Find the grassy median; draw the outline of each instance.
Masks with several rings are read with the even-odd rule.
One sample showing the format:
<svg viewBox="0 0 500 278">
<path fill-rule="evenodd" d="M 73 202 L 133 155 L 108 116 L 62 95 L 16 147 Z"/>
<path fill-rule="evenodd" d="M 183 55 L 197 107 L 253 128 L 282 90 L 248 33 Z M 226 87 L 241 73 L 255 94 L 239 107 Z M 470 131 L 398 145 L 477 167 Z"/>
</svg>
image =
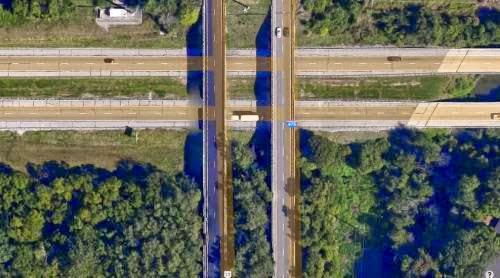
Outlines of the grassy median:
<svg viewBox="0 0 500 278">
<path fill-rule="evenodd" d="M 184 148 L 188 130 L 179 131 L 156 129 L 154 130 L 142 130 L 138 132 L 138 140 L 133 136 L 126 136 L 123 131 L 94 131 L 90 132 L 64 131 L 47 131 L 27 132 L 21 135 L 11 132 L 0 132 L 0 162 L 8 164 L 15 169 L 25 171 L 25 167 L 28 162 L 35 163 L 41 163 L 52 160 L 65 162 L 72 166 L 77 166 L 83 164 L 91 164 L 111 170 L 115 168 L 117 163 L 122 160 L 130 160 L 145 163 L 150 163 L 168 172 L 175 173 L 182 171 L 184 164 Z"/>
<path fill-rule="evenodd" d="M 448 76 L 432 76 L 430 77 L 382 77 L 346 78 L 334 77 L 336 78 L 299 78 L 296 91 L 299 99 L 307 100 L 320 99 L 332 99 L 361 100 L 365 99 L 386 100 L 434 100 L 457 99 L 470 97 L 479 78 L 478 76 L 462 76 L 458 77 Z"/>
<path fill-rule="evenodd" d="M 171 99 L 186 98 L 187 94 L 185 80 L 181 78 L 149 77 L 140 77 L 136 78 L 0 78 L 0 97 L 41 98 L 141 98 L 150 97 Z"/>
</svg>

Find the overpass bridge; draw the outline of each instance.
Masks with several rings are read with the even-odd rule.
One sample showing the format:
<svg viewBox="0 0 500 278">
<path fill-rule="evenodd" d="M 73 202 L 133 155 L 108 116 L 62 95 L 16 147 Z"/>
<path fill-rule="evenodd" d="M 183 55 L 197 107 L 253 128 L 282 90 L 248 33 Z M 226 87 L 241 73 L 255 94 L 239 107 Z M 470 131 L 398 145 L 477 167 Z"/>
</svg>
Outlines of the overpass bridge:
<svg viewBox="0 0 500 278">
<path fill-rule="evenodd" d="M 36 130 L 69 129 L 85 130 L 98 129 L 120 129 L 128 126 L 136 128 L 197 128 L 199 119 L 203 119 L 203 106 L 201 102 L 186 100 L 114 100 L 110 99 L 94 100 L 22 100 L 0 99 L 0 130 Z M 500 102 L 407 102 L 335 101 L 296 101 L 294 116 L 300 127 L 308 129 L 333 130 L 353 130 L 388 129 L 402 125 L 417 128 L 500 128 L 500 119 L 493 119 L 492 115 L 500 112 Z M 255 127 L 256 121 L 242 121 L 232 120 L 231 116 L 236 112 L 247 111 L 258 113 L 269 110 L 257 109 L 256 101 L 246 100 L 230 100 L 226 102 L 225 117 L 227 128 L 250 129 Z M 263 113 L 259 115 L 261 121 L 272 121 L 272 115 Z"/>
<path fill-rule="evenodd" d="M 498 74 L 500 70 L 500 49 L 476 49 L 380 48 L 346 48 L 342 49 L 316 48 L 297 48 L 294 52 L 294 73 L 299 76 L 357 76 L 380 75 L 420 75 L 443 74 Z M 161 76 L 186 77 L 188 71 L 203 70 L 203 56 L 186 56 L 186 49 L 149 50 L 145 49 L 0 49 L 0 77 L 116 77 Z M 225 66 L 228 76 L 254 76 L 257 69 L 271 71 L 272 65 L 271 57 L 256 57 L 255 50 L 251 49 L 241 50 L 233 49 L 227 51 Z M 392 57 L 401 57 L 401 61 L 388 61 Z M 113 63 L 106 63 L 103 58 L 113 58 Z"/>
</svg>

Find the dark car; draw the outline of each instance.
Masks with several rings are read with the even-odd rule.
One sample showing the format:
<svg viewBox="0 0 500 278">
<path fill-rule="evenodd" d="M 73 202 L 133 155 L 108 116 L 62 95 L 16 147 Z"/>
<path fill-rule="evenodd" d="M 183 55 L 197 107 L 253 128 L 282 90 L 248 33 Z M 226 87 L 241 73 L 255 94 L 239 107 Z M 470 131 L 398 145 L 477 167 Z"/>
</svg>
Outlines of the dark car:
<svg viewBox="0 0 500 278">
<path fill-rule="evenodd" d="M 288 27 L 284 27 L 283 30 L 283 36 L 288 37 L 290 32 Z"/>
<path fill-rule="evenodd" d="M 112 58 L 104 58 L 104 62 L 107 63 L 111 63 L 111 64 L 115 62 L 116 61 Z"/>
<path fill-rule="evenodd" d="M 402 60 L 403 59 L 399 56 L 388 56 L 387 59 L 388 61 L 393 62 L 398 62 Z"/>
</svg>

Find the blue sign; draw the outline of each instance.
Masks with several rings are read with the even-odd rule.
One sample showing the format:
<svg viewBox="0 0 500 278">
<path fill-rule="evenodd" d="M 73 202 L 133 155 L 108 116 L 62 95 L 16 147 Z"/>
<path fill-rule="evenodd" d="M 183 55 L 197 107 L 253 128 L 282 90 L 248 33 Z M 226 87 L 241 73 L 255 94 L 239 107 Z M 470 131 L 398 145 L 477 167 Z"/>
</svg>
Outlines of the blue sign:
<svg viewBox="0 0 500 278">
<path fill-rule="evenodd" d="M 295 121 L 287 121 L 287 125 L 289 128 L 293 128 L 297 127 L 297 122 Z"/>
</svg>

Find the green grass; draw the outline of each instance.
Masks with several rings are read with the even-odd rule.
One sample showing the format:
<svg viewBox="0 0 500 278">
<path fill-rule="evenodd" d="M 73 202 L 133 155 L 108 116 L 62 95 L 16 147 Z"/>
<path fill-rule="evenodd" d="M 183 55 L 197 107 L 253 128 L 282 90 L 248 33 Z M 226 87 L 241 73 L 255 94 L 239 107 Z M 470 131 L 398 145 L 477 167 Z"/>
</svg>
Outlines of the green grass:
<svg viewBox="0 0 500 278">
<path fill-rule="evenodd" d="M 120 160 L 130 160 L 152 164 L 163 170 L 175 173 L 183 170 L 184 158 L 184 146 L 188 130 L 177 131 L 157 129 L 153 130 L 140 130 L 137 143 L 134 135 L 131 137 L 124 135 L 123 131 L 96 131 L 90 132 L 60 131 L 27 132 L 22 135 L 10 132 L 0 132 L 0 162 L 8 164 L 15 169 L 25 171 L 25 167 L 28 162 L 37 163 L 42 163 L 49 160 L 64 161 L 72 166 L 84 164 L 90 164 L 112 170 Z"/>
<path fill-rule="evenodd" d="M 238 0 L 241 2 L 251 7 L 245 15 L 242 11 L 242 6 L 233 1 L 227 1 L 227 15 L 226 19 L 227 33 L 227 48 L 256 48 L 256 36 L 264 21 L 269 11 L 271 0 Z"/>
<path fill-rule="evenodd" d="M 159 77 L 151 77 L 143 78 L 60 78 L 56 79 L 52 78 L 0 78 L 0 97 L 41 98 L 92 98 L 99 97 L 106 98 L 115 97 L 124 98 L 128 97 L 141 98 L 148 97 L 151 92 L 153 97 L 166 98 L 183 98 L 187 97 L 186 85 L 184 84 L 182 79 Z"/>
<path fill-rule="evenodd" d="M 455 98 L 461 98 L 469 96 L 472 92 L 479 78 L 474 76 L 461 77 L 441 76 L 433 76 L 429 77 L 391 77 L 351 78 L 337 78 L 333 79 L 321 78 L 299 78 L 296 85 L 298 98 L 303 100 L 312 99 L 344 99 L 355 100 L 359 99 L 392 100 L 441 100 Z"/>
<path fill-rule="evenodd" d="M 77 7 L 68 20 L 48 22 L 50 21 L 29 22 L 15 26 L 9 27 L 0 27 L 0 47 L 97 47 L 132 48 L 178 48 L 185 47 L 186 43 L 186 35 L 187 29 L 179 26 L 172 30 L 166 35 L 160 35 L 159 29 L 152 20 L 143 14 L 143 24 L 138 26 L 111 27 L 107 33 L 95 23 L 94 11 L 92 5 L 87 3 L 88 1 L 83 1 L 82 5 L 86 5 L 88 7 Z"/>
<path fill-rule="evenodd" d="M 227 78 L 227 94 L 229 99 L 250 99 L 255 100 L 254 85 L 255 87 L 255 78 L 239 77 Z"/>
</svg>

